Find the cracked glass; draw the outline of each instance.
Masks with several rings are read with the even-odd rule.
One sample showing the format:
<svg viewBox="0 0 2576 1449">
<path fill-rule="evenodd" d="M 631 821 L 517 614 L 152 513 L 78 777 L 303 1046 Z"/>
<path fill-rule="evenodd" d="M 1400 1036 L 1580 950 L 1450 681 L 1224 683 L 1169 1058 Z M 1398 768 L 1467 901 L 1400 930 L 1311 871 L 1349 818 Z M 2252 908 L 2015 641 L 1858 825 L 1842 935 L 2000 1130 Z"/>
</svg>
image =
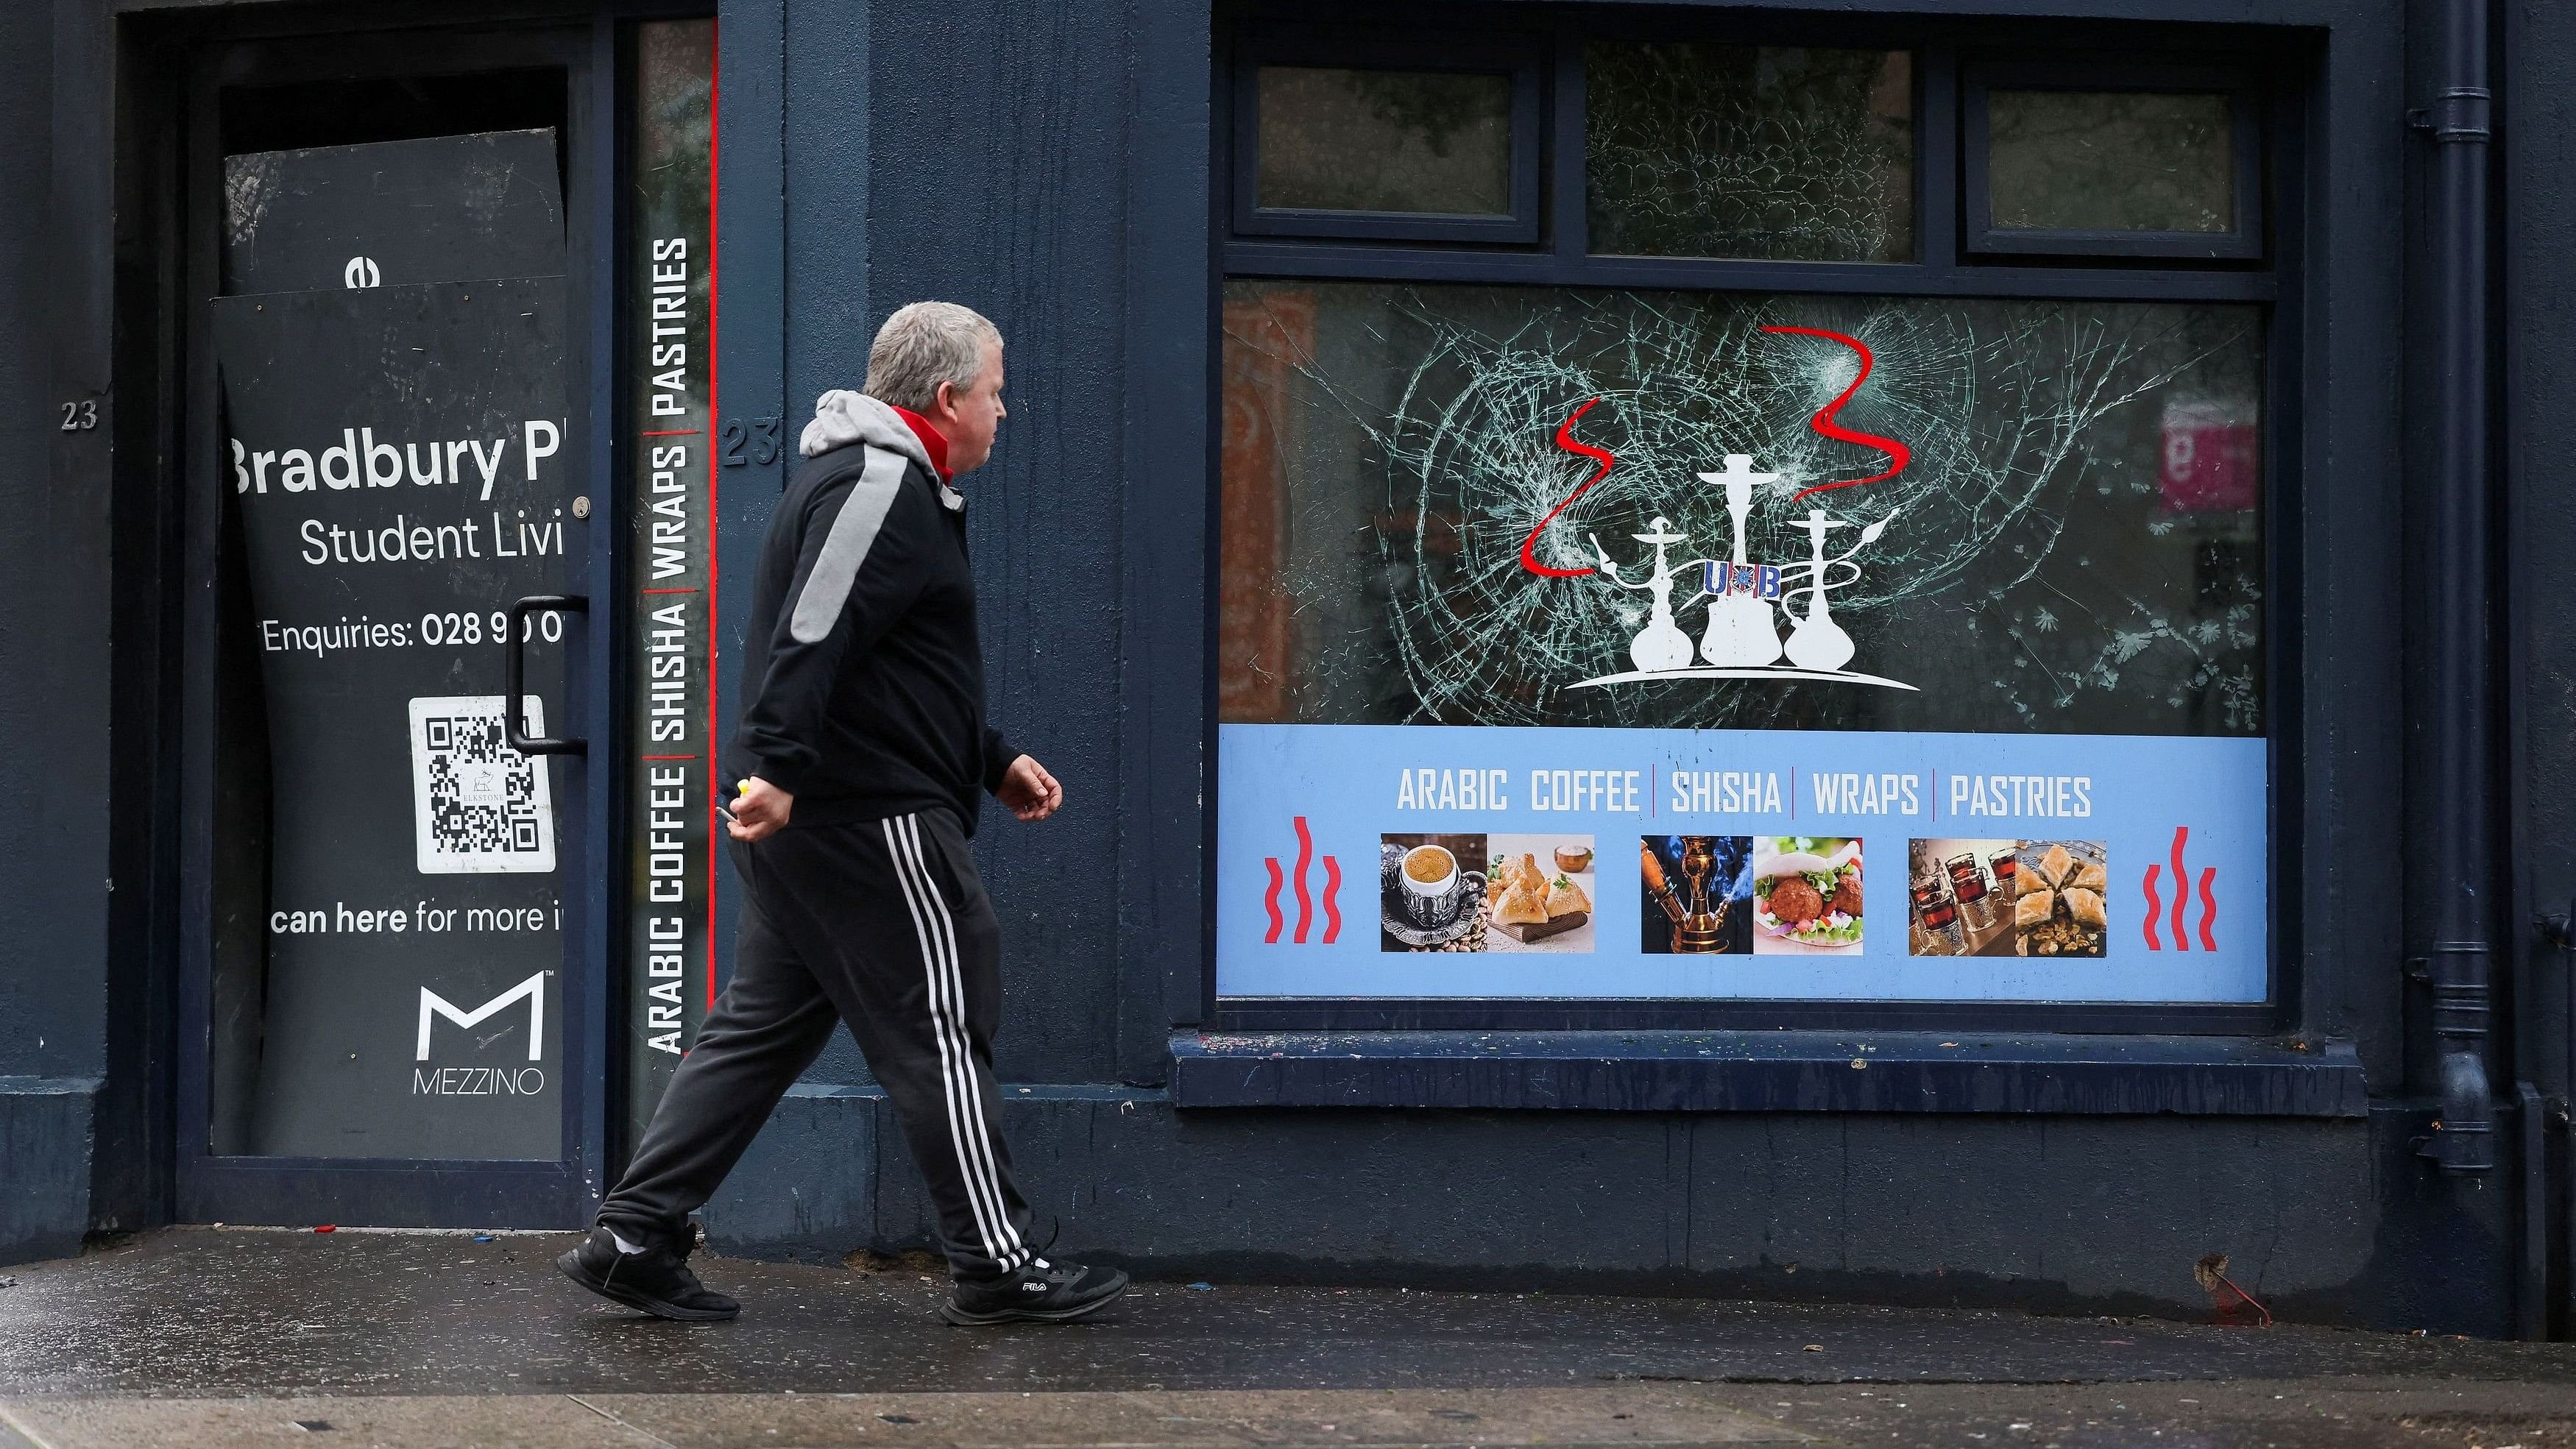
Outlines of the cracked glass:
<svg viewBox="0 0 2576 1449">
<path fill-rule="evenodd" d="M 2265 315 L 2256 305 L 1764 295 L 1235 280 L 1224 291 L 1219 708 L 1225 722 L 1645 726 L 2255 736 L 2265 730 L 2262 439 Z M 1899 689 L 1789 680 L 1719 689 L 1584 687 L 1628 667 L 1658 553 L 1668 555 L 1673 621 L 1695 640 L 1715 625 L 1702 565 L 1797 568 L 1831 554 L 1830 622 L 1850 637 L 1852 669 L 1899 681 Z M 1774 637 L 1792 636 L 1815 610 L 1791 597 L 1762 603 Z"/>
<path fill-rule="evenodd" d="M 1588 247 L 1596 254 L 1873 262 L 1910 261 L 1913 250 L 1912 56 L 1904 51 L 1670 43 L 1594 43 L 1585 52 Z"/>
</svg>

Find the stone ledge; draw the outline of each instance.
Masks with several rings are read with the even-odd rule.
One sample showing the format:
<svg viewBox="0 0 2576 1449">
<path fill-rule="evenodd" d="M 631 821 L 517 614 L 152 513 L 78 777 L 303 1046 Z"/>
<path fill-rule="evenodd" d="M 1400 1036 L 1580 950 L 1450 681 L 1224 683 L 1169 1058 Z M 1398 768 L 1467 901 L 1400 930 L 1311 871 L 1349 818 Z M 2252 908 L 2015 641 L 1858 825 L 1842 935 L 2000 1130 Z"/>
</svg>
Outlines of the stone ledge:
<svg viewBox="0 0 2576 1449">
<path fill-rule="evenodd" d="M 2336 1041 L 2305 1049 L 2273 1038 L 2190 1036 L 2082 1036 L 2037 1034 L 1620 1031 L 1520 1032 L 1179 1033 L 1172 1038 L 1172 1100 L 1181 1109 L 1315 1106 L 1741 1112 L 1801 1111 L 2321 1117 L 2361 1118 L 2369 1107 L 2362 1070 L 2352 1044 Z"/>
</svg>

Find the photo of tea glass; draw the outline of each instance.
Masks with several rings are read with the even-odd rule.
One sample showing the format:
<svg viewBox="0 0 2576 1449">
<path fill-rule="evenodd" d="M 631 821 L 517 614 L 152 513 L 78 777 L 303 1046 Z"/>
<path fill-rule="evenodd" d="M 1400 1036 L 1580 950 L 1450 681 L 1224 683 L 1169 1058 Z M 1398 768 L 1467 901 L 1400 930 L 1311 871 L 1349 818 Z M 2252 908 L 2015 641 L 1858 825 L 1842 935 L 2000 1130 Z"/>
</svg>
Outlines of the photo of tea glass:
<svg viewBox="0 0 2576 1449">
<path fill-rule="evenodd" d="M 2100 957 L 2106 954 L 2108 925 L 2108 866 L 2106 845 L 2097 840 L 1918 839 L 1909 843 L 1909 866 L 1915 883 L 1909 949 L 1913 955 L 2042 956 Z"/>
<path fill-rule="evenodd" d="M 2008 839 L 1943 838 L 1910 840 L 1908 844 L 1909 899 L 1909 954 L 1921 957 L 2012 954 L 2013 881 L 2017 878 L 2017 841 Z"/>
<path fill-rule="evenodd" d="M 1481 834 L 1389 834 L 1381 837 L 1381 949 L 1386 951 L 1481 950 L 1487 917 L 1487 837 Z"/>
</svg>

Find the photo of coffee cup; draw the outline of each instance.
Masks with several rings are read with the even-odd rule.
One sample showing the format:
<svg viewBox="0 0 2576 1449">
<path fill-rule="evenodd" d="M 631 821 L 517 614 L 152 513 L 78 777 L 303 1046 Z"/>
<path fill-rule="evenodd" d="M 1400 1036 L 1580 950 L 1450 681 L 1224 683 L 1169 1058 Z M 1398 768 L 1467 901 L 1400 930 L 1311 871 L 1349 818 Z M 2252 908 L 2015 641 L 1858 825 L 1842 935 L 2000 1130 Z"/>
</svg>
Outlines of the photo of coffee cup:
<svg viewBox="0 0 2576 1449">
<path fill-rule="evenodd" d="M 1400 874 L 1406 915 L 1421 929 L 1436 930 L 1454 923 L 1465 900 L 1456 856 L 1439 845 L 1425 844 L 1412 848 L 1404 857 Z"/>
<path fill-rule="evenodd" d="M 1483 949 L 1487 894 L 1487 836 L 1470 833 L 1401 833 L 1380 836 L 1380 950 L 1392 952 L 1424 951 L 1471 952 Z"/>
</svg>

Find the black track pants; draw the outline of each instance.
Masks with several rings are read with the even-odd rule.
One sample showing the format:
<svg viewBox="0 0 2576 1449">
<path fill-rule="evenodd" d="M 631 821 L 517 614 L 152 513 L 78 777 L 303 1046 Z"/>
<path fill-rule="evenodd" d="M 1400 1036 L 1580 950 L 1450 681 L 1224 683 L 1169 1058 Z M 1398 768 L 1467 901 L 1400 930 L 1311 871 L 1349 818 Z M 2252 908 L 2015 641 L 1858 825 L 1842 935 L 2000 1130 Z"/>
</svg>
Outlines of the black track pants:
<svg viewBox="0 0 2576 1449">
<path fill-rule="evenodd" d="M 632 1242 L 678 1242 L 687 1214 L 704 1204 L 744 1152 L 784 1093 L 819 1054 L 837 1018 L 846 1023 L 887 1095 L 937 1208 L 953 1273 L 978 1278 L 1016 1269 L 1032 1257 L 1029 1209 L 1017 1188 L 999 1129 L 989 1046 L 1000 1008 L 999 925 L 958 827 L 945 811 L 932 810 L 881 822 L 789 828 L 755 844 L 731 846 L 746 889 L 733 977 L 656 1109 L 630 1167 L 600 1209 L 600 1221 Z"/>
</svg>

